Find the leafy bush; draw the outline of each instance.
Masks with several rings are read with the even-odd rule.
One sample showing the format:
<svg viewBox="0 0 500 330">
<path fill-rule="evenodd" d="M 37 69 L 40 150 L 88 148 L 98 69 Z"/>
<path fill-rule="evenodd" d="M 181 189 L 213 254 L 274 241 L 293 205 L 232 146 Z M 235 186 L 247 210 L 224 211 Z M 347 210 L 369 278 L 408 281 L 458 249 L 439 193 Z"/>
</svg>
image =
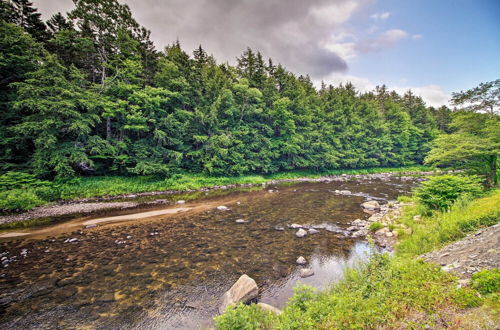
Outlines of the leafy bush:
<svg viewBox="0 0 500 330">
<path fill-rule="evenodd" d="M 383 226 L 381 223 L 377 222 L 374 222 L 370 224 L 369 229 L 370 231 L 374 232 L 384 227 Z"/>
<path fill-rule="evenodd" d="M 248 330 L 269 328 L 276 316 L 272 313 L 268 311 L 265 311 L 255 304 L 247 305 L 239 304 L 241 305 L 229 307 L 224 314 L 215 318 L 216 329 L 227 330 L 242 329 Z"/>
<path fill-rule="evenodd" d="M 27 191 L 19 189 L 15 189 L 0 193 L 0 210 L 6 210 L 10 211 L 19 210 L 28 210 L 45 203 L 45 201 L 41 199 L 32 191 Z"/>
<path fill-rule="evenodd" d="M 471 287 L 479 291 L 480 293 L 485 294 L 496 293 L 500 293 L 500 269 L 496 268 L 495 269 L 485 270 L 475 273 L 472 277 Z"/>
<path fill-rule="evenodd" d="M 455 201 L 461 197 L 465 196 L 478 197 L 482 192 L 482 187 L 479 178 L 470 176 L 465 176 L 443 175 L 444 176 L 432 177 L 429 181 L 423 182 L 421 186 L 416 191 L 416 195 L 420 203 L 432 210 L 448 210 Z"/>
</svg>

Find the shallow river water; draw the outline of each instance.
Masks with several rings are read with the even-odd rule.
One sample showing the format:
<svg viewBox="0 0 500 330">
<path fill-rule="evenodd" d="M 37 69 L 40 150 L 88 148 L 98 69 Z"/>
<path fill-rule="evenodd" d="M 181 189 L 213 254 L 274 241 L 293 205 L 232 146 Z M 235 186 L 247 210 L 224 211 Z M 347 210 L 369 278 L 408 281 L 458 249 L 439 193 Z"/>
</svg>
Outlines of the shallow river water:
<svg viewBox="0 0 500 330">
<path fill-rule="evenodd" d="M 244 273 L 255 279 L 260 289 L 259 300 L 282 308 L 293 292 L 293 288 L 299 282 L 322 288 L 339 279 L 345 266 L 355 265 L 365 259 L 370 250 L 365 240 L 349 238 L 345 231 L 353 220 L 370 216 L 359 205 L 368 199 L 391 200 L 410 191 L 416 182 L 394 178 L 389 179 L 353 180 L 342 182 L 285 184 L 246 191 L 227 191 L 224 196 L 208 195 L 182 205 L 114 212 L 72 220 L 67 227 L 59 225 L 46 228 L 42 234 L 15 238 L 4 238 L 0 244 L 0 257 L 10 262 L 0 266 L 0 328 L 21 329 L 88 328 L 153 329 L 191 328 L 209 327 L 217 312 L 220 296 Z M 292 223 L 315 225 L 321 232 L 301 238 L 295 236 L 296 229 L 287 228 Z M 315 273 L 312 277 L 301 279 L 295 262 L 298 256 L 304 256 Z M 130 221 L 123 221 L 126 216 L 111 222 L 101 222 L 102 217 L 124 216 L 132 213 Z M 347 189 L 358 195 L 340 195 L 333 192 L 337 189 Z M 218 204 L 230 207 L 228 211 L 217 211 Z M 136 213 L 152 212 L 145 219 Z M 98 224 L 96 228 L 85 228 L 85 224 Z M 177 207 L 179 212 L 164 211 Z M 243 219 L 246 223 L 235 223 L 236 219 Z M 167 197 L 174 200 L 179 197 L 172 195 Z"/>
</svg>

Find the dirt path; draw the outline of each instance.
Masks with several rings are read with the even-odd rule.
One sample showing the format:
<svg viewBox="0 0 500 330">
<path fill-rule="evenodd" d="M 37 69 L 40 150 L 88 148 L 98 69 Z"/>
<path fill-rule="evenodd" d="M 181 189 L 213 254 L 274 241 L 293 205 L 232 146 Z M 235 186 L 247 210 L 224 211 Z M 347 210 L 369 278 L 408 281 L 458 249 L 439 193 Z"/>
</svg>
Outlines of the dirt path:
<svg viewBox="0 0 500 330">
<path fill-rule="evenodd" d="M 445 271 L 450 271 L 456 273 L 460 278 L 465 279 L 469 278 L 474 273 L 483 269 L 500 268 L 500 223 L 483 229 L 469 235 L 461 240 L 446 246 L 441 249 L 422 255 L 423 260 L 441 265 Z"/>
</svg>

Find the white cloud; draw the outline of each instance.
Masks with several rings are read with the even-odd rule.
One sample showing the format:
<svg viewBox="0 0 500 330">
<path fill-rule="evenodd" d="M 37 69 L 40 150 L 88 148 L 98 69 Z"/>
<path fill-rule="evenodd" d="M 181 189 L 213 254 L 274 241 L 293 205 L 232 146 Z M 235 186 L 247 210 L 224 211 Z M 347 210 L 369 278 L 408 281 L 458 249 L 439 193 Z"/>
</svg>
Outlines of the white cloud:
<svg viewBox="0 0 500 330">
<path fill-rule="evenodd" d="M 380 51 L 393 46 L 398 42 L 409 37 L 409 33 L 401 29 L 392 29 L 384 32 L 380 34 L 374 38 L 366 39 L 356 44 L 356 50 L 363 53 L 374 52 Z"/>
<path fill-rule="evenodd" d="M 322 23 L 327 24 L 340 24 L 345 22 L 349 20 L 356 9 L 358 9 L 360 5 L 357 1 L 347 1 L 345 2 L 333 3 L 322 6 L 314 6 L 309 9 L 309 14 L 315 19 Z"/>
<path fill-rule="evenodd" d="M 391 13 L 389 12 L 379 12 L 369 16 L 373 19 L 377 21 L 380 21 L 385 20 L 391 16 Z"/>
<path fill-rule="evenodd" d="M 420 34 L 414 34 L 413 36 L 412 34 L 412 39 L 417 40 L 419 40 L 423 38 L 424 37 Z"/>
</svg>

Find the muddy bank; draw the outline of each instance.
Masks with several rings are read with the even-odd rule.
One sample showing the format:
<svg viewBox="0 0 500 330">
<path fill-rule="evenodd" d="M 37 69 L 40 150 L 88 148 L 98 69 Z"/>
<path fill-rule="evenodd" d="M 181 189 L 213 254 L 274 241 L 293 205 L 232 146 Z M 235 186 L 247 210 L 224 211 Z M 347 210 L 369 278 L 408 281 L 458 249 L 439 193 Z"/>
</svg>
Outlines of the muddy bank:
<svg viewBox="0 0 500 330">
<path fill-rule="evenodd" d="M 136 208 L 147 205 L 152 207 L 162 205 L 170 205 L 175 203 L 174 195 L 199 192 L 208 192 L 216 190 L 230 190 L 241 188 L 248 188 L 262 186 L 264 187 L 283 183 L 318 182 L 326 183 L 331 182 L 344 182 L 352 180 L 361 180 L 365 181 L 376 180 L 388 181 L 393 177 L 398 178 L 404 181 L 417 180 L 409 175 L 426 175 L 435 174 L 435 172 L 405 172 L 403 173 L 388 173 L 357 175 L 346 175 L 328 176 L 317 178 L 302 178 L 292 179 L 272 180 L 263 184 L 238 184 L 203 188 L 195 190 L 175 191 L 171 190 L 165 191 L 157 191 L 123 195 L 109 196 L 81 199 L 69 201 L 63 201 L 50 205 L 38 207 L 30 211 L 17 214 L 7 215 L 0 216 L 0 225 L 15 222 L 37 219 L 55 217 L 62 217 L 74 215 L 90 215 L 100 211 L 123 210 Z M 152 197 L 155 198 L 148 201 L 134 201 L 142 197 Z"/>
</svg>

